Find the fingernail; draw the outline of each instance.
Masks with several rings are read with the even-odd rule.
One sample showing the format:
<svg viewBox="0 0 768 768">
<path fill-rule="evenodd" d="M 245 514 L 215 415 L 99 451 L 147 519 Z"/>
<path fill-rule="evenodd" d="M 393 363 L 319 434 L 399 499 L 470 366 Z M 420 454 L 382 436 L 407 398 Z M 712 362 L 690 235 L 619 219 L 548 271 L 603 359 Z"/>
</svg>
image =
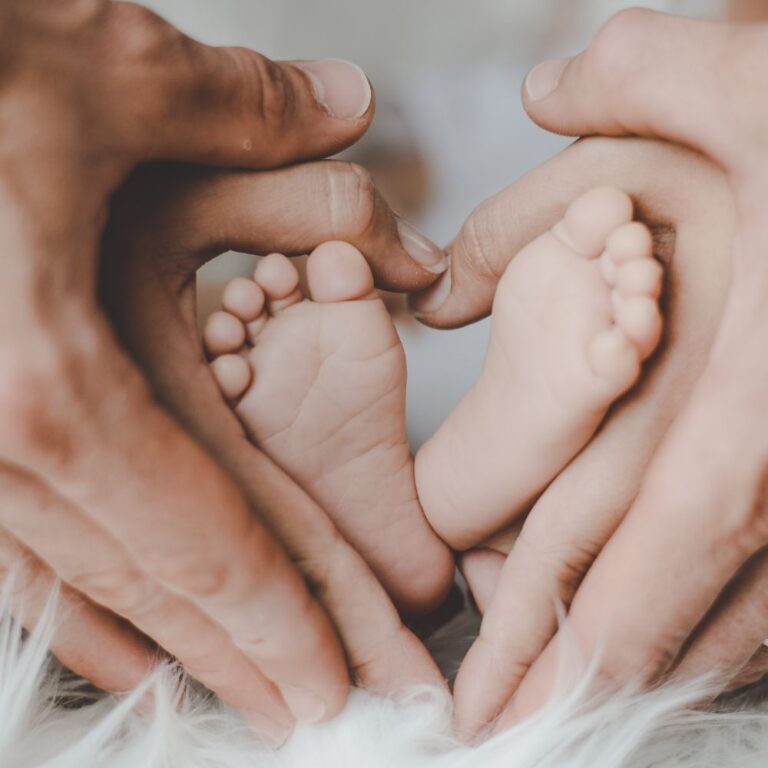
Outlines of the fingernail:
<svg viewBox="0 0 768 768">
<path fill-rule="evenodd" d="M 533 101 L 538 101 L 548 96 L 555 91 L 559 84 L 563 71 L 571 59 L 569 58 L 564 58 L 560 59 L 554 59 L 543 62 L 534 67 L 528 74 L 525 81 L 525 88 L 529 97 Z"/>
<path fill-rule="evenodd" d="M 410 298 L 410 306 L 416 317 L 426 316 L 435 312 L 444 304 L 451 292 L 452 280 L 450 269 L 446 269 L 444 273 L 434 284 L 424 291 L 418 294 L 414 295 Z"/>
<path fill-rule="evenodd" d="M 260 713 L 244 713 L 243 717 L 245 721 L 262 743 L 272 749 L 278 749 L 284 745 L 293 731 L 293 727 L 280 724 Z"/>
<path fill-rule="evenodd" d="M 361 68 L 350 62 L 338 59 L 326 59 L 316 61 L 300 62 L 295 65 L 308 76 L 312 85 L 316 100 L 332 116 L 340 119 L 351 120 L 359 118 L 368 111 L 372 98 L 372 91 L 369 81 Z"/>
<path fill-rule="evenodd" d="M 441 274 L 445 272 L 448 266 L 448 259 L 443 250 L 423 235 L 414 227 L 403 219 L 398 219 L 397 224 L 398 233 L 403 247 L 412 259 L 425 269 L 434 274 Z"/>
<path fill-rule="evenodd" d="M 286 704 L 296 719 L 302 722 L 311 723 L 315 723 L 321 721 L 324 717 L 327 711 L 327 707 L 324 701 L 317 695 L 307 690 L 291 686 L 284 685 L 279 687 Z"/>
</svg>

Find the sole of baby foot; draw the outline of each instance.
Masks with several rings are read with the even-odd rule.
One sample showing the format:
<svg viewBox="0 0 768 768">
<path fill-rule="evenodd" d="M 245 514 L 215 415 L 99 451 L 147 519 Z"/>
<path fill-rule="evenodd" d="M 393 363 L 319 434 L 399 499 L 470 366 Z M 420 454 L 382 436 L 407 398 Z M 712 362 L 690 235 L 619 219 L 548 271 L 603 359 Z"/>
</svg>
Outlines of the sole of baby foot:
<svg viewBox="0 0 768 768">
<path fill-rule="evenodd" d="M 372 274 L 362 254 L 347 243 L 326 243 L 315 250 L 308 259 L 306 280 L 310 296 L 302 294 L 297 270 L 288 258 L 274 253 L 259 262 L 253 280 L 239 278 L 226 287 L 222 311 L 211 316 L 203 336 L 216 380 L 244 426 L 252 442 L 296 480 L 330 516 L 343 536 L 360 552 L 401 609 L 409 614 L 427 611 L 438 605 L 449 589 L 454 571 L 452 555 L 428 524 L 417 498 L 413 460 L 405 432 L 405 356 L 393 322 L 374 288 Z"/>
<path fill-rule="evenodd" d="M 494 301 L 490 340 L 484 366 L 478 381 L 435 435 L 421 449 L 416 460 L 417 485 L 421 501 L 434 530 L 456 550 L 474 546 L 513 521 L 592 437 L 612 403 L 636 383 L 643 364 L 659 343 L 663 324 L 658 304 L 663 275 L 662 266 L 653 258 L 650 231 L 633 219 L 632 202 L 626 194 L 614 188 L 596 188 L 572 202 L 561 221 L 522 250 L 510 263 L 499 283 Z"/>
</svg>

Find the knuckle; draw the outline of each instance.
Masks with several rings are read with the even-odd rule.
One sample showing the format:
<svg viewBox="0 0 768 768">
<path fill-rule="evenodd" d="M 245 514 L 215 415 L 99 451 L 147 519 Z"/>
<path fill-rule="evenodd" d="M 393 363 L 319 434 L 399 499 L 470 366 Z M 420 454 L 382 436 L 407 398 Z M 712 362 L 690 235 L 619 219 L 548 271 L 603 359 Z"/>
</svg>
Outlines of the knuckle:
<svg viewBox="0 0 768 768">
<path fill-rule="evenodd" d="M 112 60 L 119 61 L 121 67 L 136 65 L 154 64 L 167 58 L 170 51 L 182 36 L 174 27 L 166 22 L 158 15 L 145 7 L 129 2 L 111 4 L 108 39 L 111 45 L 118 46 Z"/>
<path fill-rule="evenodd" d="M 660 16 L 656 12 L 640 7 L 632 7 L 622 9 L 611 16 L 603 26 L 600 31 L 609 36 L 615 37 L 622 41 L 636 34 L 638 30 L 642 30 L 644 34 Z"/>
<path fill-rule="evenodd" d="M 296 110 L 295 96 L 291 82 L 284 68 L 271 60 L 252 51 L 240 48 L 234 48 L 229 51 L 235 70 L 241 76 L 235 79 L 239 83 L 254 83 L 255 87 L 252 92 L 255 103 L 244 105 L 244 114 L 255 115 L 261 130 L 268 136 L 278 136 L 292 123 Z"/>
<path fill-rule="evenodd" d="M 214 600 L 231 592 L 233 570 L 225 557 L 218 557 L 210 552 L 201 553 L 193 549 L 164 557 L 157 574 L 161 580 L 181 590 L 195 600 L 205 601 Z"/>
<path fill-rule="evenodd" d="M 519 683 L 527 674 L 536 658 L 536 652 L 531 648 L 527 648 L 521 642 L 522 635 L 519 630 L 519 625 L 512 624 L 506 616 L 503 620 L 497 621 L 484 630 L 482 624 L 478 640 L 485 653 L 492 662 L 494 669 L 503 676 L 504 681 L 507 685 Z"/>
<path fill-rule="evenodd" d="M 639 8 L 629 8 L 619 12 L 609 19 L 597 33 L 587 50 L 585 59 L 590 75 L 598 87 L 609 92 L 619 89 L 627 82 L 629 77 L 637 73 L 638 59 L 644 55 L 647 40 L 646 33 L 656 16 L 652 11 Z"/>
<path fill-rule="evenodd" d="M 676 654 L 660 645 L 656 647 L 630 647 L 601 659 L 599 670 L 599 676 L 605 685 L 611 689 L 622 689 L 630 682 L 645 685 L 654 684 L 659 680 L 674 662 Z"/>
<path fill-rule="evenodd" d="M 353 680 L 364 686 L 368 681 L 377 677 L 377 668 L 381 665 L 382 659 L 407 658 L 409 651 L 409 647 L 413 640 L 409 630 L 398 620 L 380 628 L 378 632 L 360 638 L 347 649 L 349 665 Z"/>
<path fill-rule="evenodd" d="M 596 553 L 589 544 L 583 543 L 576 537 L 557 535 L 553 537 L 552 531 L 557 530 L 557 526 L 551 525 L 552 520 L 548 519 L 535 530 L 528 524 L 536 521 L 533 515 L 523 528 L 516 545 L 519 550 L 524 551 L 531 566 L 537 569 L 541 581 L 549 592 L 557 596 L 558 600 L 568 604 L 573 597 Z"/>
<path fill-rule="evenodd" d="M 463 227 L 452 248 L 461 250 L 462 260 L 476 278 L 483 279 L 496 284 L 503 274 L 505 265 L 498 264 L 498 243 L 504 243 L 508 238 L 504 233 L 504 223 L 500 221 L 498 212 L 492 202 L 488 201 L 475 209 Z"/>
<path fill-rule="evenodd" d="M 747 560 L 768 544 L 768 466 L 763 465 L 756 473 L 750 472 L 740 480 L 730 496 L 730 503 L 724 506 L 722 520 L 724 537 L 726 544 L 724 551 L 728 553 L 735 550 L 740 559 Z M 716 549 L 721 550 L 722 540 L 716 545 Z"/>
<path fill-rule="evenodd" d="M 101 570 L 90 570 L 69 576 L 67 580 L 70 585 L 96 602 L 123 616 L 134 618 L 151 612 L 162 599 L 162 592 L 138 572 L 116 568 Z"/>
<path fill-rule="evenodd" d="M 322 601 L 332 594 L 336 588 L 350 579 L 350 556 L 352 549 L 336 528 L 331 528 L 326 535 L 317 536 L 305 542 L 301 552 L 294 552 L 294 562 L 307 581 L 313 593 Z"/>
<path fill-rule="evenodd" d="M 370 230 L 373 225 L 376 213 L 376 188 L 370 172 L 363 167 L 354 163 L 328 162 L 325 167 L 325 180 L 330 209 L 331 224 L 334 234 L 348 236 L 361 235 Z"/>
</svg>

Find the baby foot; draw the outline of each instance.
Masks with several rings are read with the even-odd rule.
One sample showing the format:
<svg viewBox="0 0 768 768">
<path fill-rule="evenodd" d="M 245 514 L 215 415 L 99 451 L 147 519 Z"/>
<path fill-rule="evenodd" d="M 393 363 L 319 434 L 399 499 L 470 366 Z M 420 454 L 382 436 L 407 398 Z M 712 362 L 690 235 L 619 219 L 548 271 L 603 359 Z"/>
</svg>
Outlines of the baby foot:
<svg viewBox="0 0 768 768">
<path fill-rule="evenodd" d="M 405 425 L 406 370 L 404 352 L 391 318 L 374 289 L 372 274 L 363 256 L 349 244 L 333 241 L 317 248 L 307 261 L 307 279 L 311 300 L 303 296 L 296 267 L 285 257 L 276 253 L 259 261 L 253 280 L 237 278 L 227 286 L 223 299 L 224 310 L 211 315 L 203 336 L 216 380 L 242 422 L 251 440 L 308 492 L 329 515 L 346 539 L 360 552 L 403 611 L 431 610 L 445 596 L 453 577 L 453 558 L 430 527 L 417 500 L 413 459 L 407 441 Z"/>
<path fill-rule="evenodd" d="M 417 488 L 425 511 L 436 532 L 457 550 L 476 545 L 521 513 L 590 439 L 613 402 L 633 385 L 640 373 L 641 362 L 651 354 L 660 339 L 662 325 L 658 305 L 663 269 L 653 257 L 650 233 L 644 225 L 632 221 L 632 202 L 625 193 L 609 188 L 597 188 L 575 200 L 557 225 L 524 248 L 511 262 L 498 285 L 494 301 L 490 341 L 481 377 L 448 419 L 419 452 L 416 461 Z"/>
</svg>

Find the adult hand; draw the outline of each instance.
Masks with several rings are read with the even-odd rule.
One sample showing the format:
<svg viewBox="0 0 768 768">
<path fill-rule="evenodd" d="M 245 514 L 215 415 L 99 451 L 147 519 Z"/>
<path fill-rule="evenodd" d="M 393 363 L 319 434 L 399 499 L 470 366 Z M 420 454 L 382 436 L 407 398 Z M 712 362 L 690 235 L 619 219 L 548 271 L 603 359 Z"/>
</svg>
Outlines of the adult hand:
<svg viewBox="0 0 768 768">
<path fill-rule="evenodd" d="M 396 220 L 361 167 L 337 161 L 320 161 L 278 170 L 257 172 L 203 170 L 187 166 L 146 167 L 137 172 L 116 196 L 106 236 L 103 259 L 102 297 L 126 347 L 149 376 L 159 397 L 177 417 L 210 450 L 237 481 L 251 505 L 264 517 L 309 581 L 313 592 L 333 618 L 357 684 L 382 693 L 416 683 L 442 684 L 441 677 L 423 646 L 405 629 L 391 601 L 358 554 L 345 542 L 323 511 L 255 447 L 214 382 L 202 353 L 196 315 L 195 272 L 211 257 L 223 251 L 305 253 L 329 239 L 350 242 L 381 264 L 398 246 Z M 414 584 L 414 598 L 429 601 L 435 595 Z"/>
<path fill-rule="evenodd" d="M 345 658 L 332 625 L 271 533 L 253 515 L 236 484 L 155 400 L 150 383 L 122 349 L 98 303 L 99 244 L 112 195 L 138 163 L 160 159 L 261 169 L 334 153 L 359 138 L 373 116 L 371 88 L 359 68 L 341 62 L 274 63 L 245 49 L 215 49 L 196 43 L 138 5 L 99 0 L 7 0 L 0 11 L 0 223 L 5 249 L 0 278 L 0 479 L 2 490 L 3 563 L 20 550 L 25 559 L 17 585 L 33 594 L 23 619 L 34 624 L 42 593 L 55 573 L 65 581 L 63 616 L 81 617 L 82 629 L 66 618 L 55 649 L 67 664 L 107 689 L 125 690 L 140 680 L 152 662 L 137 627 L 190 667 L 196 676 L 275 738 L 283 738 L 293 720 L 330 718 L 344 704 L 348 683 Z M 388 261 L 373 264 L 383 284 L 410 288 L 429 285 L 435 275 L 416 263 L 394 235 L 398 224 L 391 217 Z M 268 492 L 299 493 L 271 464 L 261 461 L 252 480 Z M 402 239 L 416 259 L 437 259 L 436 252 L 405 228 Z"/>
<path fill-rule="evenodd" d="M 631 509 L 604 547 L 600 540 L 592 548 L 602 551 L 577 591 L 570 612 L 569 633 L 588 655 L 599 653 L 601 675 L 615 683 L 657 680 L 678 663 L 678 675 L 710 671 L 714 659 L 726 678 L 744 666 L 768 632 L 762 599 L 767 579 L 763 549 L 768 541 L 765 499 L 768 434 L 760 414 L 766 407 L 768 372 L 764 350 L 768 337 L 768 230 L 762 210 L 768 181 L 768 151 L 765 144 L 768 113 L 764 100 L 768 27 L 738 27 L 680 19 L 642 10 L 620 13 L 601 31 L 587 51 L 572 60 L 546 63 L 530 73 L 524 91 L 526 109 L 541 126 L 564 133 L 661 136 L 701 150 L 724 169 L 735 209 L 735 234 L 727 244 L 733 265 L 728 297 L 711 352 L 685 404 L 651 460 Z M 551 688 L 558 663 L 558 643 L 556 638 L 533 664 L 515 695 L 513 716 L 529 713 L 543 702 Z M 696 179 L 678 178 L 678 195 L 697 196 Z M 519 666 L 515 674 L 505 673 L 508 696 L 526 670 Z M 580 557 L 574 545 L 559 558 L 569 564 Z M 560 495 L 558 505 L 562 516 L 574 500 Z M 739 630 L 724 647 L 722 641 L 729 625 Z M 579 566 L 571 575 L 577 583 L 585 569 Z M 634 180 L 626 177 L 616 181 L 631 188 Z"/>
</svg>

